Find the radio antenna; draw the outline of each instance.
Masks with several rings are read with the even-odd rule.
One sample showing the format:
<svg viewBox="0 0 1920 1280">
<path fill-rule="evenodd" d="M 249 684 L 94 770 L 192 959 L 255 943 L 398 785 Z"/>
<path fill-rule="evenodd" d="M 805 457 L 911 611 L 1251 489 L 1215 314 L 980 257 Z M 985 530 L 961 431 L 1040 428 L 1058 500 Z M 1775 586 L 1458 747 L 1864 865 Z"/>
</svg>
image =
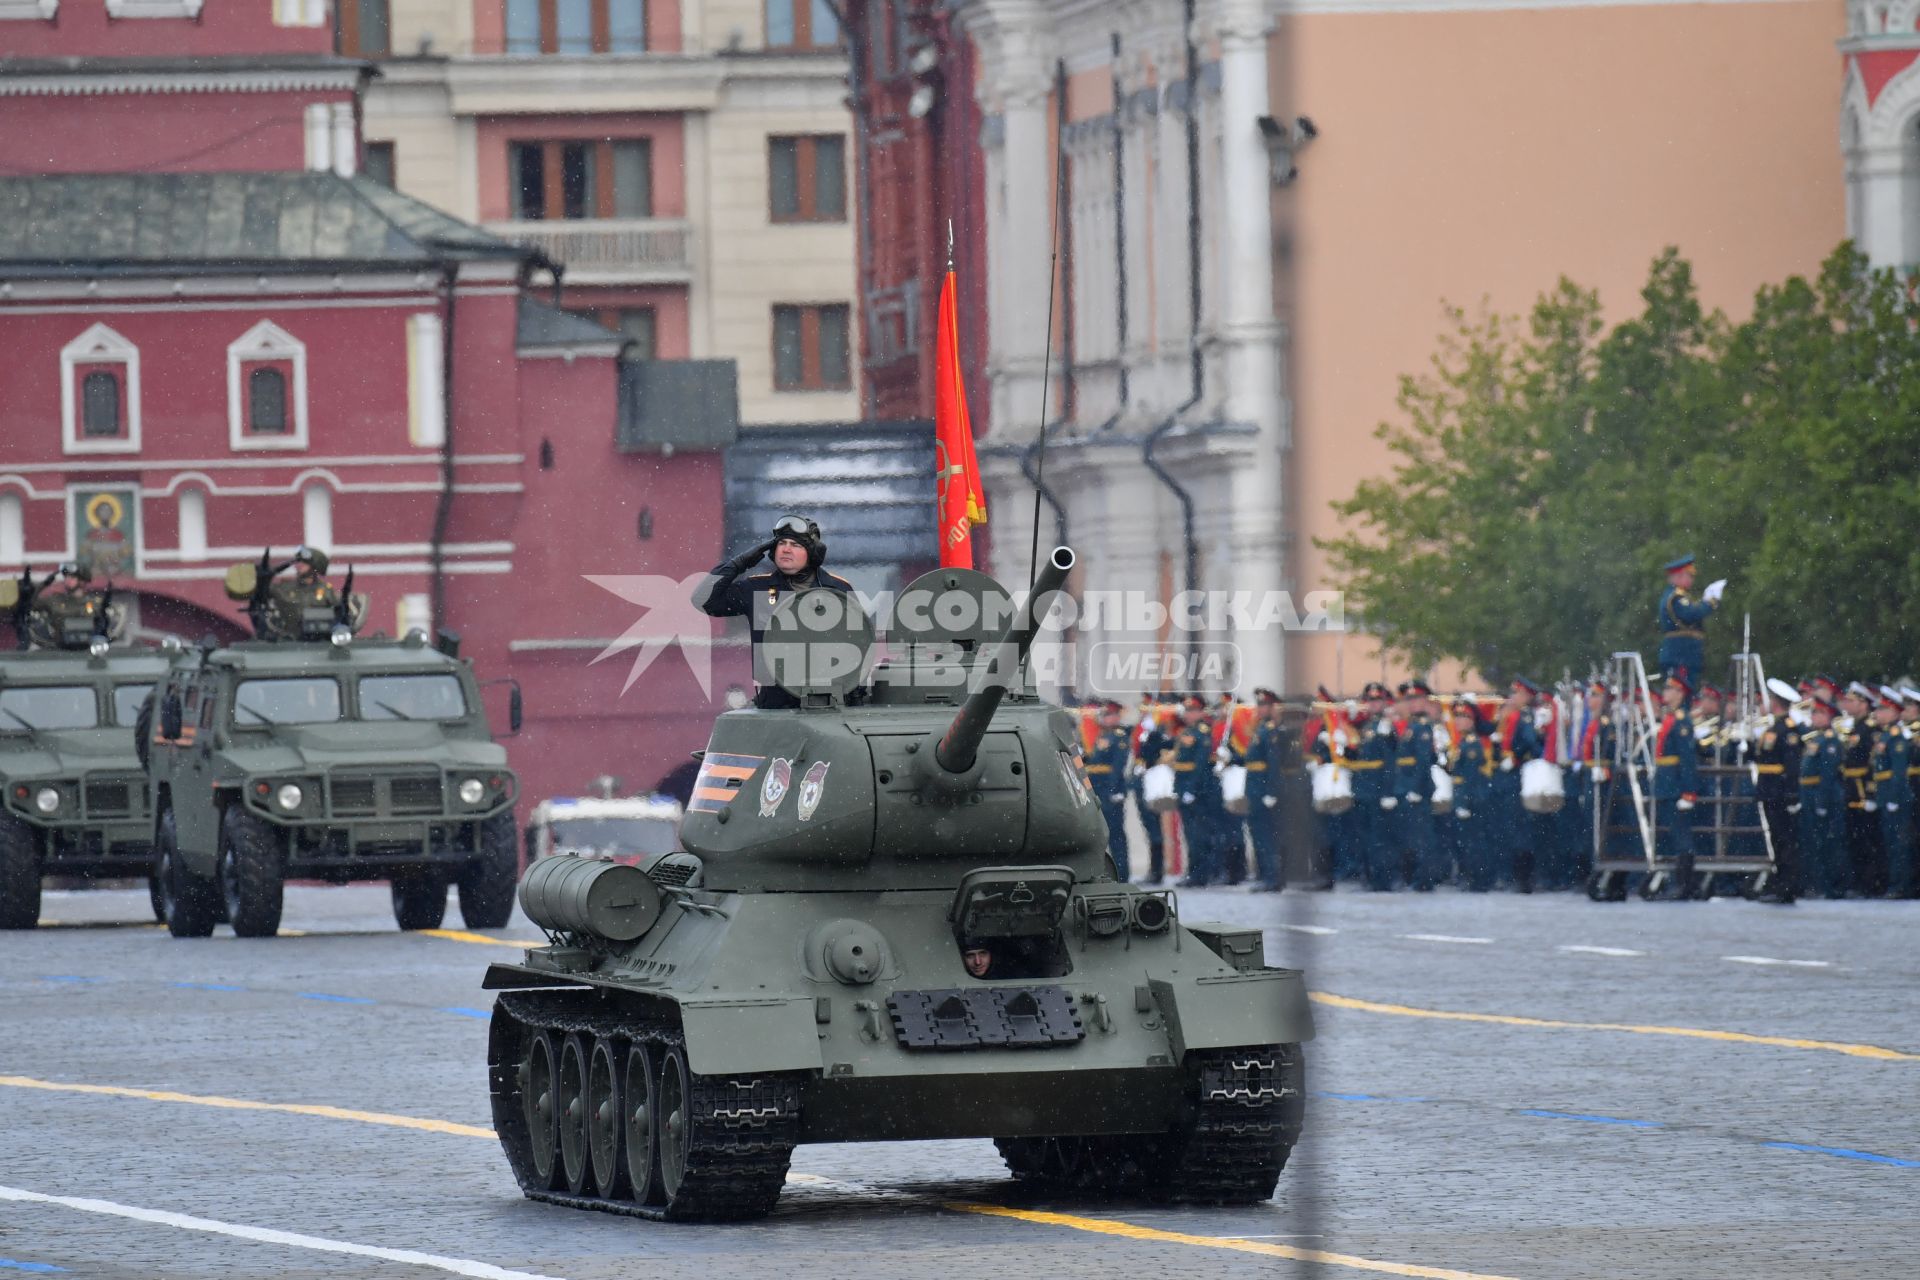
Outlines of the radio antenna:
<svg viewBox="0 0 1920 1280">
<path fill-rule="evenodd" d="M 1056 164 L 1045 346 L 1043 352 L 1043 370 L 1035 467 L 1032 536 L 1030 547 L 1029 588 L 1030 593 L 1037 576 L 1039 530 L 1044 483 L 1044 470 L 1051 364 L 1060 242 L 1064 233 L 1062 218 L 1063 199 L 1067 178 L 1064 130 L 1056 138 Z M 1064 101 L 1065 87 L 1064 66 L 1062 62 L 1062 74 L 1057 78 L 1056 89 Z"/>
</svg>

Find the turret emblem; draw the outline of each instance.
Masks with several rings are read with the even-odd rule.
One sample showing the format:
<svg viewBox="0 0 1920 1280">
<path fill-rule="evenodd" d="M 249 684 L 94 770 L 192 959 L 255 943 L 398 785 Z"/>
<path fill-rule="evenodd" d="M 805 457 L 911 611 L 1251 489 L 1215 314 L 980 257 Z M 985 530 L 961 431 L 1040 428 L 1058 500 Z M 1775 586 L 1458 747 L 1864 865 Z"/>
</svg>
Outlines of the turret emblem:
<svg viewBox="0 0 1920 1280">
<path fill-rule="evenodd" d="M 800 821 L 809 821 L 821 800 L 829 765 L 828 761 L 817 761 L 809 767 L 800 784 L 797 800 L 797 815 Z"/>
<path fill-rule="evenodd" d="M 791 775 L 791 760 L 776 757 L 770 762 L 760 793 L 760 817 L 774 817 L 790 787 Z"/>
</svg>

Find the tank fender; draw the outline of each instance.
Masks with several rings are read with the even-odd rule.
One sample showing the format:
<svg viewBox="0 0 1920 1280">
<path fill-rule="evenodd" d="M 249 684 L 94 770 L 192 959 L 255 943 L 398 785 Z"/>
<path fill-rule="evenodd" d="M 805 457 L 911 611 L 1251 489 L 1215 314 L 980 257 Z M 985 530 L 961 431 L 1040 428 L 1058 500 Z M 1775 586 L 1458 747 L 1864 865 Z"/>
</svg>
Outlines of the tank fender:
<svg viewBox="0 0 1920 1280">
<path fill-rule="evenodd" d="M 820 1070 L 823 1064 L 813 998 L 775 998 L 706 999 L 679 1002 L 690 1067 L 695 1071 L 706 1075 L 730 1075 L 766 1071 Z"/>
<path fill-rule="evenodd" d="M 1298 970 L 1262 969 L 1204 977 L 1178 984 L 1156 979 L 1149 982 L 1154 1002 L 1166 1020 L 1170 1043 L 1176 1058 L 1184 1058 L 1189 1050 L 1304 1042 L 1314 1038 L 1313 1019 L 1302 974 Z"/>
</svg>

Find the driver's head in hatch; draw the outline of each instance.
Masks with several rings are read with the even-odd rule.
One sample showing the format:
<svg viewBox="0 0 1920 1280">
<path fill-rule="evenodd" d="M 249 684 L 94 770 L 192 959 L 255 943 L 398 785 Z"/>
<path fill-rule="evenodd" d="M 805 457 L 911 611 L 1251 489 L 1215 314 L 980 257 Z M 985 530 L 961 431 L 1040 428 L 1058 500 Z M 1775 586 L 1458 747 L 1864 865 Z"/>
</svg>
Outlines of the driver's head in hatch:
<svg viewBox="0 0 1920 1280">
<path fill-rule="evenodd" d="M 975 947 L 963 950 L 963 962 L 968 973 L 977 978 L 983 978 L 987 976 L 992 966 L 992 953 L 987 948 Z"/>
</svg>

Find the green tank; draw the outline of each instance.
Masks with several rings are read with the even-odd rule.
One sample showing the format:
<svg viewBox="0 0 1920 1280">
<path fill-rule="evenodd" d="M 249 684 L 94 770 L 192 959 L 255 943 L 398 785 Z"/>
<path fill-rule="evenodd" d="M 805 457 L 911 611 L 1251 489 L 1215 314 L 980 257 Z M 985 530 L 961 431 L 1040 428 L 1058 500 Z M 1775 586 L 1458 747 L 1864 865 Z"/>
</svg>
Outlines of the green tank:
<svg viewBox="0 0 1920 1280">
<path fill-rule="evenodd" d="M 630 865 L 568 853 L 541 860 L 521 883 L 521 905 L 550 943 L 491 969 L 490 1085 L 495 1129 L 524 1194 L 558 1204 L 682 1222 L 753 1218 L 774 1207 L 796 1143 L 992 1137 L 1015 1177 L 1100 1193 L 1229 1204 L 1271 1197 L 1304 1115 L 1301 1044 L 1313 1035 L 1302 974 L 1264 964 L 1260 931 L 1180 919 L 1178 897 L 1112 879 L 1102 816 L 1085 775 L 1074 718 L 1033 695 L 1024 664 L 1039 619 L 982 573 L 951 568 L 922 576 L 896 601 L 885 662 L 867 660 L 873 632 L 851 597 L 815 588 L 786 598 L 770 618 L 759 661 L 800 707 L 730 711 L 717 718 L 682 829 L 682 849 Z M 1028 599 L 1049 604 L 1074 560 L 1058 548 Z"/>
<path fill-rule="evenodd" d="M 39 919 L 44 878 L 147 878 L 151 869 L 152 819 L 147 786 L 131 728 L 142 703 L 169 663 L 159 650 L 109 647 L 103 639 L 96 649 L 49 649 L 0 655 L 0 929 L 31 929 Z"/>
<path fill-rule="evenodd" d="M 457 885 L 462 916 L 469 928 L 499 928 L 511 916 L 520 852 L 513 813 L 518 783 L 489 727 L 471 664 L 428 643 L 417 630 L 400 640 L 356 640 L 343 627 L 323 642 L 257 641 L 185 651 L 171 665 L 138 729 L 152 786 L 154 865 L 165 922 L 176 937 L 205 937 L 224 919 L 243 937 L 278 933 L 285 880 L 391 881 L 394 916 L 402 929 L 437 928 L 443 919 L 450 883 Z M 521 727 L 517 686 L 510 702 L 510 730 Z"/>
</svg>

